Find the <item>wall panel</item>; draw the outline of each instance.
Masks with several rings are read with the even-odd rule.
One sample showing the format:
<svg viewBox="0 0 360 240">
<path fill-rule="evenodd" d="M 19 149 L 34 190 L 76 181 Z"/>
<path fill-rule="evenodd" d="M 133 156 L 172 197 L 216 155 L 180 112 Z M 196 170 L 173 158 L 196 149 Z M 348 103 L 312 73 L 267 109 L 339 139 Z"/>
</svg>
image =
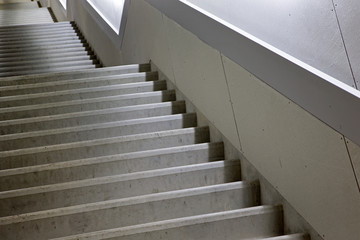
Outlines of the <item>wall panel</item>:
<svg viewBox="0 0 360 240">
<path fill-rule="evenodd" d="M 129 11 L 129 16 L 122 49 L 122 54 L 125 61 L 122 63 L 130 63 L 147 62 L 151 59 L 156 66 L 161 66 L 161 70 L 170 80 L 174 81 L 171 56 L 170 54 L 169 45 L 166 33 L 166 27 L 164 23 L 162 14 L 154 9 L 148 7 L 148 4 L 142 1 L 132 1 Z"/>
<path fill-rule="evenodd" d="M 233 100 L 236 119 L 239 129 L 239 133 L 243 149 L 243 153 L 249 160 L 278 190 L 307 221 L 326 239 L 341 239 L 356 240 L 360 234 L 360 195 L 354 175 L 343 137 L 295 104 L 272 89 L 235 63 L 224 57 L 224 63 L 229 82 L 231 96 Z"/>
<path fill-rule="evenodd" d="M 360 43 L 359 45 L 360 33 L 359 23 L 360 21 L 360 1 L 356 0 L 335 0 L 334 2 L 336 6 L 336 11 L 339 21 L 348 55 L 358 88 L 360 90 Z"/>
<path fill-rule="evenodd" d="M 187 0 L 190 2 L 221 18 L 260 39 L 285 52 L 331 76 L 351 86 L 355 86 L 349 65 L 334 11 L 331 0 L 274 1 L 262 0 L 245 0 L 241 1 L 233 0 L 225 0 L 221 1 L 213 0 L 206 1 L 198 0 Z"/>
<path fill-rule="evenodd" d="M 201 111 L 237 148 L 241 148 L 238 138 L 230 100 L 225 76 L 222 64 L 220 53 L 216 50 L 207 45 L 192 34 L 171 20 L 164 16 L 167 26 L 167 30 L 173 62 L 173 66 L 176 83 L 176 85 L 197 108 L 201 109 Z"/>
</svg>

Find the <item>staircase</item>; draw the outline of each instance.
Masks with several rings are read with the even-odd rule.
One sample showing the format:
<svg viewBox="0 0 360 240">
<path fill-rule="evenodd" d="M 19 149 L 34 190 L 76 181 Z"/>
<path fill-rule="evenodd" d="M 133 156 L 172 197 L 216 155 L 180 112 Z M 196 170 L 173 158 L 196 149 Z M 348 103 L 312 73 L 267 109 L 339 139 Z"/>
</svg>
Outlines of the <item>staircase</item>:
<svg viewBox="0 0 360 240">
<path fill-rule="evenodd" d="M 102 68 L 98 68 L 98 63 L 73 23 L 59 23 L 6 27 L 0 28 L 1 54 L 0 67 L 0 239 L 172 239 L 238 239 L 299 240 L 310 239 L 306 234 L 284 235 L 282 206 L 261 206 L 259 184 L 241 181 L 240 161 L 236 159 L 224 159 L 224 143 L 210 141 L 209 127 L 197 127 L 196 113 L 187 113 L 185 103 L 176 99 L 175 91 L 167 89 L 166 81 L 159 78 L 157 72 L 152 72 L 150 64 L 140 64 Z M 20 39 L 17 43 L 3 39 Z"/>
</svg>

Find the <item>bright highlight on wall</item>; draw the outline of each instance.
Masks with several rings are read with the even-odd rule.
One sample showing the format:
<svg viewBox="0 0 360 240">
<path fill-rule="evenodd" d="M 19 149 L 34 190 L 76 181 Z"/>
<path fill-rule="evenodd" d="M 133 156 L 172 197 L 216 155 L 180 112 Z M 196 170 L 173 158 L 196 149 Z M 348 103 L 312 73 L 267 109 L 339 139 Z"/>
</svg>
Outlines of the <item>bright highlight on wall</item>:
<svg viewBox="0 0 360 240">
<path fill-rule="evenodd" d="M 98 13 L 107 23 L 118 35 L 120 33 L 119 32 L 121 21 L 124 6 L 125 0 L 87 0 L 88 2 Z"/>
<path fill-rule="evenodd" d="M 65 10 L 66 8 L 67 0 L 60 0 L 60 2 L 64 8 Z"/>
</svg>

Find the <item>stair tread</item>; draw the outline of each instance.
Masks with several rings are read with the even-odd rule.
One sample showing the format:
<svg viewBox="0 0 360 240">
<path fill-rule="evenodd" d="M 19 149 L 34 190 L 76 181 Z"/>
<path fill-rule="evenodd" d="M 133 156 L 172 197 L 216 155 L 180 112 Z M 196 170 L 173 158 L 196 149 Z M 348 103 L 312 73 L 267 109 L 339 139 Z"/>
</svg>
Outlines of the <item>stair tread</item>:
<svg viewBox="0 0 360 240">
<path fill-rule="evenodd" d="M 100 67 L 100 65 L 81 65 L 79 66 L 61 67 L 56 67 L 48 69 L 43 69 L 27 71 L 19 71 L 3 73 L 0 73 L 0 77 L 7 77 L 12 76 L 27 75 L 43 73 L 51 73 L 56 72 L 56 73 L 64 71 L 75 70 L 80 70 L 89 69 L 93 68 Z"/>
<path fill-rule="evenodd" d="M 128 73 L 116 75 L 107 76 L 103 76 L 88 78 L 90 77 L 82 78 L 81 77 L 68 80 L 64 80 L 54 81 L 48 82 L 34 83 L 19 85 L 15 85 L 0 87 L 0 91 L 5 93 L 14 90 L 20 90 L 33 89 L 49 87 L 59 87 L 57 86 L 76 84 L 84 83 L 82 89 L 87 88 L 91 89 L 95 87 L 90 87 L 84 84 L 86 83 L 89 84 L 95 82 L 102 82 L 109 85 L 112 85 L 110 80 L 117 80 L 133 78 L 142 78 L 144 82 L 149 79 L 156 79 L 157 74 L 154 72 L 147 72 L 143 73 Z M 50 94 L 50 92 L 54 92 L 54 93 L 58 92 L 67 91 L 77 91 L 76 89 L 80 89 L 73 86 L 69 89 L 65 90 L 56 90 L 56 89 L 46 92 L 42 91 L 39 93 L 31 93 L 34 94 Z M 125 84 L 130 84 L 132 83 L 119 83 L 116 85 Z M 106 87 L 106 85 L 101 86 L 95 86 L 98 87 Z M 128 85 L 123 85 L 123 87 L 130 86 Z M 31 95 L 32 94 L 27 93 L 26 95 Z M 82 91 L 84 90 L 77 90 Z"/>
<path fill-rule="evenodd" d="M 17 175 L 35 172 L 38 173 L 44 171 L 56 170 L 56 169 L 76 167 L 97 164 L 104 164 L 109 162 L 120 161 L 125 161 L 133 159 L 158 156 L 176 153 L 183 152 L 205 149 L 209 149 L 210 147 L 219 148 L 223 147 L 223 143 L 216 142 L 214 143 L 203 143 L 181 146 L 172 147 L 141 151 L 112 155 L 90 158 L 68 161 L 53 163 L 31 166 L 10 169 L 0 170 L 0 177 L 14 176 Z"/>
<path fill-rule="evenodd" d="M 174 136 L 180 134 L 191 134 L 202 131 L 207 131 L 209 127 L 194 127 L 190 128 L 187 128 L 172 130 L 154 132 L 123 136 L 102 139 L 98 139 L 78 142 L 74 143 L 67 143 L 48 146 L 44 146 L 24 149 L 13 150 L 0 152 L 0 158 L 4 158 L 12 156 L 17 156 L 25 154 L 33 154 L 39 152 L 46 152 L 55 151 L 74 148 L 79 147 L 85 147 L 85 146 L 89 147 L 95 145 L 101 145 L 105 144 L 114 143 L 134 141 L 140 139 L 149 139 L 165 137 L 170 136 Z"/>
<path fill-rule="evenodd" d="M 148 194 L 139 196 L 123 198 L 91 203 L 82 204 L 78 205 L 60 208 L 28 213 L 12 216 L 0 217 L 0 225 L 5 225 L 27 221 L 31 221 L 39 219 L 54 217 L 73 214 L 78 213 L 87 212 L 129 205 L 133 205 L 146 202 L 157 201 L 164 199 L 179 198 L 187 196 L 191 196 L 216 192 L 229 191 L 237 189 L 248 188 L 253 187 L 258 185 L 254 184 L 251 184 L 247 182 L 238 181 L 236 182 L 217 184 L 208 186 L 204 186 L 185 189 L 176 190 L 165 192 Z"/>
<path fill-rule="evenodd" d="M 71 78 L 81 76 L 85 74 L 92 74 L 101 73 L 105 74 L 110 72 L 111 73 L 114 71 L 138 71 L 142 69 L 146 69 L 149 70 L 151 65 L 147 64 L 131 64 L 133 65 L 112 66 L 114 67 L 99 68 L 91 70 L 84 70 L 66 71 L 55 73 L 47 73 L 37 74 L 22 76 L 17 76 L 1 78 L 0 81 L 0 85 L 5 82 L 12 82 L 17 83 L 17 81 L 22 81 L 30 79 L 34 79 L 35 80 L 40 81 L 44 79 L 55 81 L 65 77 Z M 56 79 L 51 79 L 54 78 Z"/>
<path fill-rule="evenodd" d="M 149 97 L 157 97 L 171 94 L 175 94 L 173 90 L 162 90 L 164 91 L 148 92 L 138 93 L 126 94 L 115 96 L 100 97 L 96 98 L 70 101 L 66 101 L 51 103 L 38 104 L 34 105 L 24 106 L 20 106 L 5 108 L 1 108 L 0 110 L 0 114 L 10 113 L 15 112 L 35 110 L 42 109 L 52 109 L 52 110 L 56 107 L 62 107 L 87 104 L 93 103 L 97 103 L 111 101 L 119 101 L 127 99 L 135 99 Z"/>
<path fill-rule="evenodd" d="M 217 161 L 205 163 L 182 166 L 161 169 L 151 170 L 140 172 L 131 173 L 109 176 L 74 181 L 33 187 L 12 190 L 0 192 L 0 199 L 13 198 L 13 197 L 26 196 L 30 194 L 38 194 L 47 192 L 51 192 L 86 187 L 106 184 L 137 179 L 143 179 L 151 177 L 169 175 L 174 175 L 184 173 L 194 172 L 204 170 L 216 168 L 220 168 L 232 166 L 238 166 L 240 161 L 238 160 L 226 160 L 224 161 Z"/>
<path fill-rule="evenodd" d="M 208 222 L 214 222 L 226 219 L 232 219 L 240 217 L 248 217 L 253 215 L 264 214 L 274 212 L 281 212 L 282 208 L 279 206 L 258 206 L 254 207 L 228 211 L 206 214 L 174 219 L 148 223 L 124 227 L 105 230 L 87 233 L 64 237 L 56 238 L 56 240 L 85 239 L 102 239 L 115 237 L 119 237 L 141 233 L 156 231 L 173 228 L 192 225 L 202 224 Z"/>
<path fill-rule="evenodd" d="M 5 141 L 24 138 L 36 137 L 52 135 L 64 133 L 80 132 L 83 131 L 99 129 L 116 127 L 123 126 L 129 126 L 139 124 L 155 122 L 162 122 L 179 119 L 183 119 L 185 117 L 190 117 L 196 115 L 193 113 L 186 113 L 184 114 L 178 114 L 161 116 L 146 118 L 142 118 L 136 119 L 111 122 L 92 124 L 72 127 L 55 129 L 49 130 L 35 131 L 31 132 L 14 134 L 6 135 L 0 135 L 0 141 Z"/>
<path fill-rule="evenodd" d="M 156 81 L 140 82 L 131 83 L 127 83 L 117 84 L 117 83 L 109 85 L 94 87 L 88 87 L 65 90 L 46 92 L 17 95 L 7 96 L 0 96 L 0 102 L 4 102 L 18 100 L 27 100 L 35 98 L 46 97 L 50 97 L 66 95 L 73 94 L 87 93 L 101 91 L 120 89 L 124 89 L 129 88 L 147 86 L 152 86 L 165 83 L 165 80 L 160 80 Z M 53 86 L 54 84 L 45 84 L 41 86 Z M 61 83 L 56 81 L 55 85 L 59 85 Z M 75 81 L 67 81 L 67 85 L 68 84 Z M 139 74 L 138 76 L 143 76 L 143 74 Z M 11 88 L 17 90 L 19 88 Z M 111 78 L 106 79 L 110 80 Z M 30 87 L 32 86 L 27 86 Z"/>
</svg>

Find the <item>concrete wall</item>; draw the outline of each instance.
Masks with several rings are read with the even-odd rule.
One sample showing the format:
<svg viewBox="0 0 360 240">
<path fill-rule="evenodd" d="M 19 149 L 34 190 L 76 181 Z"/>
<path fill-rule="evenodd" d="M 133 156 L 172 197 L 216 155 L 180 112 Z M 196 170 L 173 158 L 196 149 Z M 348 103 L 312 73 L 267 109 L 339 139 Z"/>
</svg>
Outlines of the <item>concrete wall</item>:
<svg viewBox="0 0 360 240">
<path fill-rule="evenodd" d="M 91 6 L 84 0 L 68 1 L 67 9 L 68 19 L 76 22 L 77 26 L 78 26 L 90 45 L 93 49 L 104 65 L 109 66 L 117 65 L 122 62 L 121 57 L 120 50 L 122 38 L 121 36 L 116 34 L 111 28 Z"/>
<path fill-rule="evenodd" d="M 318 232 L 325 239 L 357 239 L 360 234 L 360 196 L 355 169 L 359 169 L 359 146 L 347 144 L 344 137 L 265 84 L 260 80 L 177 24 L 142 0 L 134 0 L 131 5 L 122 50 L 122 56 L 124 63 L 153 61 L 164 73 L 192 102 L 244 155 Z M 349 156 L 347 146 L 351 150 Z"/>
<path fill-rule="evenodd" d="M 219 1 L 215 0 L 204 1 L 200 0 L 189 0 L 186 1 L 194 4 L 232 24 L 279 49 L 316 68 L 334 77 L 351 86 L 355 87 L 355 84 L 347 56 L 346 50 L 338 23 L 332 0 L 320 0 L 314 1 L 310 0 L 296 1 L 277 1 L 257 0 L 259 1 L 246 0 L 242 1 L 232 0 Z M 357 29 L 356 21 L 352 22 L 348 22 L 346 26 L 351 29 Z M 341 17 L 345 17 L 342 13 Z"/>
<path fill-rule="evenodd" d="M 260 172 L 315 229 L 325 239 L 357 239 L 360 234 L 360 195 L 359 191 L 360 167 L 360 147 L 348 140 L 338 133 L 268 86 L 217 50 L 214 49 L 154 8 L 143 0 L 133 0 L 129 10 L 128 20 L 122 45 L 118 44 L 117 37 L 108 31 L 106 24 L 87 7 L 84 0 L 70 1 L 69 17 L 75 20 L 105 65 L 114 65 L 122 63 L 148 62 L 150 59 L 202 113 Z"/>
</svg>

